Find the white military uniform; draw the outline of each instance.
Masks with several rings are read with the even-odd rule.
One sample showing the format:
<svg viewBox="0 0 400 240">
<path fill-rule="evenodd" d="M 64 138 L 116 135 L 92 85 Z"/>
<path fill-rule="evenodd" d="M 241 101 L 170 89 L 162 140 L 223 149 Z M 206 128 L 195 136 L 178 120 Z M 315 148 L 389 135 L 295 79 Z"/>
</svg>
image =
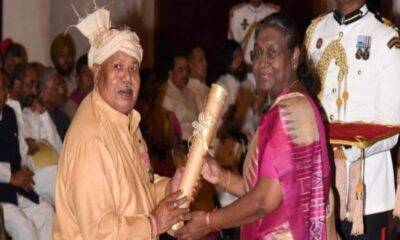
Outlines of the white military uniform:
<svg viewBox="0 0 400 240">
<path fill-rule="evenodd" d="M 330 122 L 336 121 L 355 122 L 355 121 L 370 122 L 388 125 L 400 125 L 400 99 L 398 93 L 400 86 L 400 50 L 394 46 L 389 46 L 390 40 L 396 40 L 398 34 L 394 29 L 383 24 L 363 5 L 353 17 L 339 19 L 336 13 L 332 12 L 315 20 L 308 29 L 306 37 L 306 47 L 315 67 L 323 65 L 321 60 L 328 56 L 326 50 L 328 46 L 336 41 L 344 50 L 348 68 L 348 73 L 340 85 L 338 80 L 340 63 L 335 60 L 328 62 L 325 78 L 319 71 L 323 89 L 319 96 Z M 366 149 L 366 153 L 364 179 L 366 195 L 365 208 L 364 214 L 366 215 L 388 211 L 394 208 L 395 196 L 394 176 L 391 156 L 389 150 L 396 145 L 398 136 L 380 141 Z M 359 158 L 360 150 L 354 147 L 345 150 L 348 165 Z M 337 47 L 332 53 L 339 55 L 339 51 Z M 347 90 L 348 96 L 347 102 L 343 95 Z"/>
<path fill-rule="evenodd" d="M 279 11 L 279 6 L 271 4 L 262 4 L 258 7 L 254 7 L 249 3 L 242 3 L 231 8 L 230 13 L 230 18 L 229 27 L 228 38 L 236 41 L 241 44 L 244 54 L 245 61 L 247 64 L 251 64 L 250 53 L 254 46 L 254 32 L 256 23 L 272 13 Z"/>
</svg>

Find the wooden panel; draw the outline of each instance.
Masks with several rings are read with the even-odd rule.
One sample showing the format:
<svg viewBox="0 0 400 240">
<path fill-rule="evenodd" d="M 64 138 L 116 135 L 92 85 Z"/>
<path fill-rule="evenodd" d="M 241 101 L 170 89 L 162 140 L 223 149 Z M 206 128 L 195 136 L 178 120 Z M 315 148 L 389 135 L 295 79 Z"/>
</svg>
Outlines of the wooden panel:
<svg viewBox="0 0 400 240">
<path fill-rule="evenodd" d="M 243 1 L 237 0 L 161 0 L 157 0 L 156 8 L 157 6 L 158 17 L 156 25 L 158 30 L 156 34 L 157 41 L 156 66 L 165 70 L 170 55 L 175 52 L 183 51 L 195 44 L 201 44 L 206 48 L 209 68 L 208 82 L 214 82 L 218 76 L 216 76 L 216 67 L 219 48 L 227 36 L 228 23 L 229 17 L 229 8 Z M 309 24 L 312 17 L 312 0 L 281 0 L 279 1 L 270 1 L 281 4 L 283 11 L 287 12 L 298 21 L 301 29 L 304 30 Z"/>
</svg>

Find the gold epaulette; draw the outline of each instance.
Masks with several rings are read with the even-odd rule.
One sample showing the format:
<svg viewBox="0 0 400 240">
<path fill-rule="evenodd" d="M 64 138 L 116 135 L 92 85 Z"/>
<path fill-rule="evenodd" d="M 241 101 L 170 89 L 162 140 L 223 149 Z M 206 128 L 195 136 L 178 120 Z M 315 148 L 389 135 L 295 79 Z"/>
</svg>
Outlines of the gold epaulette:
<svg viewBox="0 0 400 240">
<path fill-rule="evenodd" d="M 311 42 L 312 37 L 319 23 L 322 19 L 325 14 L 324 14 L 312 20 L 311 24 L 309 26 L 306 31 L 304 42 L 304 44 L 306 52 L 308 53 Z"/>
<path fill-rule="evenodd" d="M 246 4 L 245 2 L 238 4 L 232 7 L 231 8 L 229 12 L 229 16 L 232 17 L 233 17 L 233 12 L 240 8 Z"/>
<path fill-rule="evenodd" d="M 400 38 L 398 37 L 393 37 L 392 40 L 391 38 L 387 44 L 388 48 L 391 49 L 394 47 L 398 49 L 400 49 Z"/>
<path fill-rule="evenodd" d="M 383 17 L 381 17 L 383 23 L 387 26 L 392 28 L 397 31 L 398 35 L 399 36 L 391 38 L 387 44 L 388 48 L 391 49 L 394 47 L 398 49 L 400 49 L 400 31 L 398 27 L 393 23 L 389 20 Z"/>
<path fill-rule="evenodd" d="M 400 33 L 399 27 L 397 26 L 389 20 L 381 16 L 380 14 L 376 13 L 375 14 L 376 19 L 377 19 L 385 25 L 392 28 L 399 33 Z"/>
<path fill-rule="evenodd" d="M 271 3 L 265 3 L 265 5 L 266 7 L 276 11 L 278 11 L 276 12 L 280 11 L 280 7 L 281 9 L 280 5 L 275 4 Z"/>
<path fill-rule="evenodd" d="M 398 26 L 397 26 L 389 20 L 383 17 L 378 14 L 375 14 L 375 17 L 381 22 L 385 25 L 395 30 L 398 34 L 398 36 L 396 37 L 391 38 L 387 44 L 388 48 L 391 49 L 394 47 L 398 49 L 400 49 L 400 30 Z"/>
</svg>

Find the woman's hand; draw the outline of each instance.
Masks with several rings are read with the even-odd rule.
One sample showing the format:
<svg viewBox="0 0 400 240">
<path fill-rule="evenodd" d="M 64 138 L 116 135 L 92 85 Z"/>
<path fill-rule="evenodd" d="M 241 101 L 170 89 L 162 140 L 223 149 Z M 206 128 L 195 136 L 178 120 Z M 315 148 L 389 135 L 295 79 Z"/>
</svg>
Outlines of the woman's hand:
<svg viewBox="0 0 400 240">
<path fill-rule="evenodd" d="M 203 166 L 202 171 L 201 173 L 204 179 L 214 185 L 218 185 L 220 183 L 221 175 L 222 175 L 224 171 L 222 167 L 217 163 L 215 159 L 212 159 L 208 157 L 204 157 L 204 160 L 205 162 Z"/>
<path fill-rule="evenodd" d="M 209 233 L 210 233 L 212 229 L 210 227 L 207 223 L 207 217 L 208 213 L 201 211 L 197 211 L 199 212 L 195 212 L 189 213 L 184 215 L 184 220 L 187 221 L 185 225 L 180 229 L 174 233 L 178 239 L 201 239 Z"/>
</svg>

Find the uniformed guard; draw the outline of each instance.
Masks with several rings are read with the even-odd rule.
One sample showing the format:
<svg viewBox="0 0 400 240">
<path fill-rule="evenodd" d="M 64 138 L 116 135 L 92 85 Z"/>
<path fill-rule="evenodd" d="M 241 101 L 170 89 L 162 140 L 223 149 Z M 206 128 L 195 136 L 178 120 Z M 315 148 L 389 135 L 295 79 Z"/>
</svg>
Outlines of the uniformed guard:
<svg viewBox="0 0 400 240">
<path fill-rule="evenodd" d="M 249 0 L 249 1 L 239 4 L 231 8 L 230 13 L 230 18 L 228 34 L 228 38 L 236 41 L 240 43 L 244 52 L 245 60 L 248 65 L 251 65 L 250 52 L 253 48 L 254 44 L 254 31 L 256 23 L 264 18 L 269 15 L 280 10 L 280 7 L 277 5 L 269 3 L 265 3 L 261 0 Z"/>
<path fill-rule="evenodd" d="M 330 122 L 338 121 L 349 122 L 364 122 L 391 125 L 400 125 L 400 99 L 398 93 L 400 86 L 400 46 L 399 35 L 396 29 L 384 23 L 382 19 L 369 11 L 364 0 L 336 0 L 338 9 L 314 20 L 306 32 L 305 46 L 309 57 L 312 62 L 321 81 L 321 92 L 319 97 Z M 395 206 L 395 192 L 393 166 L 390 151 L 396 144 L 398 136 L 394 136 L 380 141 L 365 150 L 365 165 L 360 168 L 359 161 L 361 150 L 355 147 L 335 148 L 336 186 L 339 193 L 340 219 L 340 231 L 343 239 L 351 239 L 350 235 L 360 235 L 358 239 L 381 239 L 381 234 L 386 231 L 389 213 Z M 360 201 L 363 208 L 357 217 L 357 190 L 357 172 L 364 168 L 364 201 Z"/>
</svg>

